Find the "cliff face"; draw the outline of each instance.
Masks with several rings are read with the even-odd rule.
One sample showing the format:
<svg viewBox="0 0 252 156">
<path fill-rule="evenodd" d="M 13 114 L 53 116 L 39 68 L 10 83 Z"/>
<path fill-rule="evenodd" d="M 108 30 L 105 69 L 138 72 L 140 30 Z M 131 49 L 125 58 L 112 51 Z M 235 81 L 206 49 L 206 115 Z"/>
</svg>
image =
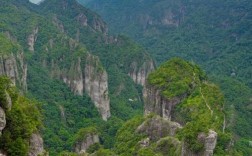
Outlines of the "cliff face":
<svg viewBox="0 0 252 156">
<path fill-rule="evenodd" d="M 97 143 L 101 142 L 99 140 L 99 136 L 97 134 L 93 134 L 89 133 L 91 134 L 87 134 L 84 139 L 75 144 L 74 151 L 78 154 L 86 153 L 86 150 L 92 145 L 96 143 Z"/>
<path fill-rule="evenodd" d="M 85 74 L 85 90 L 94 102 L 103 119 L 104 120 L 108 120 L 106 119 L 110 117 L 110 102 L 108 94 L 108 76 L 106 72 L 101 65 L 101 64 L 99 61 L 98 57 L 92 56 L 93 55 L 88 55 L 86 59 Z"/>
<path fill-rule="evenodd" d="M 108 94 L 108 77 L 107 73 L 103 67 L 98 57 L 91 54 L 82 50 L 81 49 L 82 53 L 76 59 L 72 59 L 69 63 L 67 56 L 62 57 L 58 60 L 51 60 L 51 64 L 49 68 L 50 68 L 52 77 L 62 80 L 71 90 L 74 94 L 82 96 L 85 92 L 89 95 L 91 99 L 94 103 L 101 115 L 103 120 L 107 120 L 110 116 L 110 100 Z M 78 47 L 78 43 L 71 39 L 69 39 L 63 44 L 68 44 L 69 50 L 74 52 L 80 50 Z M 57 45 L 56 41 L 50 41 L 48 51 L 53 50 Z M 70 64 L 66 67 L 65 64 Z M 72 54 L 65 54 L 68 55 Z"/>
<path fill-rule="evenodd" d="M 15 54 L 12 53 L 7 55 L 0 55 L 0 76 L 3 75 L 4 75 L 10 78 L 13 84 L 21 87 L 23 91 L 26 91 L 27 89 L 27 81 L 26 83 L 27 75 L 27 65 L 24 58 L 23 52 L 19 52 Z"/>
<path fill-rule="evenodd" d="M 130 64 L 130 68 L 128 74 L 133 80 L 134 82 L 143 86 L 145 85 L 147 77 L 148 77 L 149 73 L 153 71 L 155 68 L 153 60 L 152 61 L 151 59 L 146 61 L 141 64 L 139 64 L 139 63 L 135 61 Z"/>
<path fill-rule="evenodd" d="M 153 86 L 147 84 L 144 86 L 143 93 L 143 97 L 145 105 L 144 106 L 144 114 L 147 115 L 151 113 L 153 113 L 157 114 L 166 119 L 170 120 L 171 118 L 172 112 L 174 109 L 175 105 L 179 104 L 181 101 L 185 96 L 177 97 L 176 97 L 169 99 L 166 98 L 161 95 L 161 90 L 157 89 Z"/>
<path fill-rule="evenodd" d="M 32 30 L 32 33 L 28 36 L 27 40 L 28 48 L 31 52 L 34 52 L 34 46 L 37 39 L 37 37 L 39 29 L 40 28 L 36 27 Z"/>
</svg>

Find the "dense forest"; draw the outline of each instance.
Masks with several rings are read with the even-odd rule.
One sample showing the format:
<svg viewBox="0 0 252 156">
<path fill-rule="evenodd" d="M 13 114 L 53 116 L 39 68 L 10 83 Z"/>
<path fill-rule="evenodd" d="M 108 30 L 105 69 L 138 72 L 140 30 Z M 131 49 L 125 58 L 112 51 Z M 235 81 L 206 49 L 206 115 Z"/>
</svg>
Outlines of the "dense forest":
<svg viewBox="0 0 252 156">
<path fill-rule="evenodd" d="M 146 156 L 185 155 L 189 153 L 193 155 L 245 155 L 249 156 L 252 152 L 249 142 L 252 138 L 251 103 L 252 88 L 251 81 L 250 30 L 250 10 L 251 3 L 246 1 L 213 1 L 209 2 L 201 1 L 154 1 L 150 0 L 138 1 L 125 1 L 73 0 L 44 0 L 38 6 L 26 0 L 0 0 L 0 135 L 0 154 L 11 156 L 35 156 L 39 155 L 64 156 L 90 155 L 97 156 L 131 155 Z"/>
<path fill-rule="evenodd" d="M 125 34 L 131 37 L 144 46 L 156 60 L 157 64 L 161 64 L 168 59 L 175 57 L 180 57 L 198 64 L 205 70 L 211 80 L 219 84 L 225 95 L 225 108 L 228 114 L 228 126 L 236 135 L 236 139 L 241 140 L 237 146 L 242 147 L 246 141 L 251 139 L 252 122 L 250 116 L 252 115 L 251 110 L 251 97 L 252 93 L 251 78 L 251 49 L 252 45 L 251 40 L 252 3 L 248 0 L 237 1 L 233 0 L 216 0 L 212 1 L 198 0 L 194 1 L 176 0 L 159 0 L 155 1 L 149 0 L 140 1 L 126 0 L 117 1 L 113 0 L 101 1 L 103 0 L 79 0 L 80 3 L 97 12 L 103 17 L 108 24 L 112 33 L 116 33 Z"/>
</svg>

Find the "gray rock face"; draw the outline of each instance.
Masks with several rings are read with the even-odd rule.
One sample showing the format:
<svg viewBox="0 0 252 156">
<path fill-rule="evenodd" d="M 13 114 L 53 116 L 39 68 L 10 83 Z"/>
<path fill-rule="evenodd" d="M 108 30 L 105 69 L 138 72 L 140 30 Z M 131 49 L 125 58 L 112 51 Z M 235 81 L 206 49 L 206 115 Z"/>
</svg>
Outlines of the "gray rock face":
<svg viewBox="0 0 252 156">
<path fill-rule="evenodd" d="M 99 57 L 94 56 L 89 54 L 86 59 L 85 74 L 85 89 L 86 93 L 90 96 L 101 115 L 103 120 L 105 120 L 105 121 L 111 116 L 110 111 L 110 100 L 108 94 L 108 76 L 106 72 L 102 67 L 98 58 Z"/>
<path fill-rule="evenodd" d="M 86 60 L 82 60 L 81 58 L 78 58 L 77 61 L 73 62 L 70 68 L 71 69 L 60 69 L 54 61 L 52 61 L 52 76 L 62 80 L 70 87 L 71 91 L 78 95 L 82 96 L 85 91 L 91 98 L 102 117 L 102 119 L 106 121 L 111 115 L 110 112 L 110 100 L 108 94 L 108 76 L 106 71 L 104 70 L 98 57 L 87 53 Z"/>
<path fill-rule="evenodd" d="M 147 60 L 149 61 L 145 61 L 142 65 L 138 65 L 140 64 L 136 62 L 135 61 L 131 63 L 130 68 L 128 75 L 132 78 L 134 82 L 143 86 L 144 86 L 146 81 L 147 77 L 151 71 L 152 72 L 155 69 L 154 64 L 155 63 L 151 60 Z"/>
<path fill-rule="evenodd" d="M 0 75 L 4 75 L 10 78 L 13 84 L 16 85 L 17 82 L 22 88 L 24 92 L 25 91 L 27 90 L 27 81 L 26 83 L 27 75 L 27 66 L 24 60 L 24 57 L 23 52 L 18 52 L 18 53 L 14 55 L 15 54 L 4 55 L 0 56 Z"/>
<path fill-rule="evenodd" d="M 6 125 L 6 119 L 4 110 L 0 107 L 0 135 L 1 137 L 2 131 L 5 127 Z"/>
<path fill-rule="evenodd" d="M 144 105 L 144 111 L 145 115 L 147 115 L 151 113 L 154 113 L 161 116 L 162 117 L 169 120 L 171 119 L 171 116 L 174 106 L 180 103 L 183 98 L 185 98 L 185 96 L 179 97 L 175 97 L 169 100 L 163 97 L 162 96 L 160 90 L 157 89 L 147 84 L 144 87 L 143 91 Z"/>
<path fill-rule="evenodd" d="M 96 143 L 97 143 L 101 142 L 99 140 L 99 138 L 97 134 L 87 134 L 87 135 L 84 140 L 81 141 L 77 143 L 76 144 L 74 148 L 74 151 L 78 154 L 86 153 L 86 150 L 92 145 Z"/>
<path fill-rule="evenodd" d="M 31 34 L 28 36 L 27 41 L 27 45 L 29 46 L 29 50 L 33 52 L 34 52 L 34 45 L 37 39 L 37 35 L 39 30 L 37 26 L 36 28 L 33 29 Z"/>
<path fill-rule="evenodd" d="M 38 156 L 38 155 L 43 153 L 44 152 L 43 141 L 42 136 L 41 138 L 40 134 L 35 134 L 37 133 L 33 134 L 32 135 L 30 139 L 29 146 L 29 151 L 28 156 Z"/>
<path fill-rule="evenodd" d="M 207 137 L 206 136 L 204 145 L 205 149 L 205 156 L 213 156 L 213 152 L 216 146 L 217 140 L 217 133 L 215 131 L 211 130 L 210 130 Z"/>
<path fill-rule="evenodd" d="M 160 139 L 161 138 L 168 136 L 174 136 L 179 129 L 182 128 L 181 125 L 175 122 L 172 122 L 168 120 L 161 118 L 163 117 L 156 116 L 148 119 L 139 126 L 136 131 L 139 133 L 143 133 L 146 134 L 151 141 L 156 141 Z"/>
</svg>

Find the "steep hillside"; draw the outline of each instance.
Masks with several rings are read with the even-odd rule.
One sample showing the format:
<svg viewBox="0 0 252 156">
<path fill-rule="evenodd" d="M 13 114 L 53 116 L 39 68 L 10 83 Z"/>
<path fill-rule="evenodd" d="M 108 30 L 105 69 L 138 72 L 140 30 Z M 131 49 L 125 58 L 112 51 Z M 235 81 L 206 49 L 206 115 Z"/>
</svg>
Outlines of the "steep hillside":
<svg viewBox="0 0 252 156">
<path fill-rule="evenodd" d="M 211 1 L 201 0 L 192 1 L 174 0 L 140 0 L 142 1 L 124 0 L 119 1 L 115 0 L 90 0 L 92 1 L 78 0 L 83 4 L 93 10 L 98 12 L 105 20 L 111 28 L 111 32 L 126 34 L 145 46 L 159 64 L 168 59 L 177 56 L 193 61 L 201 65 L 204 70 L 209 74 L 211 79 L 220 85 L 223 90 L 227 100 L 226 109 L 230 110 L 228 118 L 229 123 L 228 126 L 238 135 L 237 138 L 243 137 L 247 139 L 251 138 L 251 133 L 252 123 L 250 119 L 251 114 L 251 100 L 252 90 L 251 82 L 252 78 L 251 73 L 251 52 L 252 45 L 251 40 L 252 2 L 247 0 L 238 1 L 230 0 L 215 0 Z"/>
<path fill-rule="evenodd" d="M 9 76 L 16 85 L 28 96 L 36 99 L 40 101 L 44 118 L 43 136 L 45 144 L 51 155 L 57 155 L 63 151 L 72 151 L 74 144 L 74 134 L 78 132 L 81 128 L 92 126 L 96 127 L 100 133 L 99 137 L 102 145 L 106 148 L 111 148 L 114 143 L 114 137 L 117 130 L 124 121 L 138 114 L 142 113 L 141 85 L 145 84 L 145 79 L 150 72 L 154 69 L 154 63 L 150 57 L 143 48 L 124 36 L 111 36 L 107 34 L 107 29 L 106 25 L 98 15 L 83 7 L 73 0 L 46 0 L 41 5 L 37 6 L 30 3 L 26 0 L 13 0 L 9 1 L 1 0 L 0 15 L 1 48 L 0 59 L 1 63 L 0 67 L 1 75 Z"/>
<path fill-rule="evenodd" d="M 13 156 L 17 155 L 21 156 L 25 156 L 29 155 L 32 156 L 40 154 L 47 154 L 44 150 L 43 144 L 43 140 L 40 135 L 39 130 L 41 129 L 42 123 L 41 121 L 42 117 L 38 108 L 38 104 L 33 100 L 28 99 L 24 97 L 19 94 L 15 87 L 12 86 L 13 84 L 10 79 L 6 77 L 0 76 L 0 150 L 0 155 L 8 155 Z"/>
</svg>

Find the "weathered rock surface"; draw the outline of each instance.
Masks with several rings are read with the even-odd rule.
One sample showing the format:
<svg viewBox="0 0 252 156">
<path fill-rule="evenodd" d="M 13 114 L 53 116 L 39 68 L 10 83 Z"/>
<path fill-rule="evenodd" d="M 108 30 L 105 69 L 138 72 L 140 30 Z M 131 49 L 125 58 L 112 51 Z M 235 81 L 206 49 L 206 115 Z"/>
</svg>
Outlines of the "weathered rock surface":
<svg viewBox="0 0 252 156">
<path fill-rule="evenodd" d="M 216 146 L 217 140 L 217 133 L 215 131 L 211 130 L 210 130 L 207 137 L 206 136 L 204 145 L 205 149 L 205 156 L 212 156 L 213 154 L 213 152 Z"/>
<path fill-rule="evenodd" d="M 13 84 L 16 85 L 18 84 L 22 89 L 24 91 L 28 90 L 27 89 L 27 81 L 26 83 L 27 75 L 27 65 L 24 58 L 23 52 L 16 52 L 18 53 L 14 55 L 13 53 L 8 55 L 4 55 L 0 56 L 0 75 L 4 75 L 10 78 Z"/>
<path fill-rule="evenodd" d="M 143 133 L 146 134 L 151 141 L 156 141 L 160 139 L 161 138 L 168 136 L 174 136 L 179 129 L 182 128 L 181 125 L 175 122 L 172 122 L 168 120 L 161 118 L 163 117 L 156 116 L 148 119 L 139 126 L 136 131 L 139 133 Z"/>
<path fill-rule="evenodd" d="M 6 119 L 4 110 L 0 107 L 0 135 L 1 137 L 2 131 L 5 127 L 6 125 Z"/>
<path fill-rule="evenodd" d="M 39 29 L 40 28 L 36 27 L 32 30 L 32 33 L 28 36 L 27 40 L 27 44 L 29 48 L 28 49 L 33 52 L 34 52 L 34 45 L 37 39 L 37 36 Z"/>
<path fill-rule="evenodd" d="M 35 133 L 33 134 L 32 135 L 30 139 L 29 146 L 29 151 L 28 156 L 37 156 L 41 154 L 43 154 L 44 150 L 43 144 L 43 140 L 41 136 L 39 135 L 41 134 Z"/>
<path fill-rule="evenodd" d="M 78 154 L 86 153 L 86 150 L 92 145 L 96 143 L 97 143 L 101 142 L 99 140 L 99 136 L 96 134 L 87 134 L 84 139 L 80 141 L 75 144 L 74 151 Z"/>
<path fill-rule="evenodd" d="M 203 133 L 199 134 L 198 136 L 198 140 L 204 144 L 204 150 L 200 151 L 201 152 L 196 153 L 192 151 L 188 148 L 186 143 L 183 143 L 182 148 L 182 156 L 213 156 L 213 153 L 216 146 L 217 140 L 217 133 L 215 131 L 211 130 L 209 130 L 209 133 L 207 135 Z"/>
<path fill-rule="evenodd" d="M 101 115 L 104 121 L 105 120 L 106 120 L 111 116 L 110 111 L 110 100 L 108 94 L 108 76 L 106 71 L 102 67 L 98 57 L 94 56 L 89 54 L 86 59 L 85 74 L 85 89 L 86 93 L 90 96 Z"/>
<path fill-rule="evenodd" d="M 153 71 L 155 68 L 153 60 L 149 60 L 142 63 L 142 65 L 137 62 L 135 62 L 135 61 L 131 63 L 130 68 L 128 75 L 132 78 L 134 82 L 143 86 L 145 85 L 147 77 L 148 77 L 149 73 Z"/>
<path fill-rule="evenodd" d="M 52 76 L 62 80 L 70 87 L 71 91 L 78 95 L 82 96 L 84 92 L 86 92 L 94 103 L 96 107 L 101 115 L 103 120 L 107 120 L 110 116 L 110 100 L 108 94 L 108 77 L 107 73 L 103 67 L 102 66 L 100 61 L 98 57 L 87 53 L 85 60 L 84 60 L 79 57 L 76 61 L 71 63 L 71 65 L 70 69 L 60 69 L 57 64 L 53 60 L 52 63 Z"/>
<path fill-rule="evenodd" d="M 161 91 L 147 84 L 144 87 L 143 91 L 144 107 L 144 114 L 147 115 L 151 113 L 154 113 L 161 116 L 162 117 L 169 120 L 171 119 L 172 112 L 175 105 L 179 104 L 184 97 L 185 99 L 185 96 L 179 97 L 175 97 L 171 99 L 167 99 L 161 95 Z"/>
</svg>

